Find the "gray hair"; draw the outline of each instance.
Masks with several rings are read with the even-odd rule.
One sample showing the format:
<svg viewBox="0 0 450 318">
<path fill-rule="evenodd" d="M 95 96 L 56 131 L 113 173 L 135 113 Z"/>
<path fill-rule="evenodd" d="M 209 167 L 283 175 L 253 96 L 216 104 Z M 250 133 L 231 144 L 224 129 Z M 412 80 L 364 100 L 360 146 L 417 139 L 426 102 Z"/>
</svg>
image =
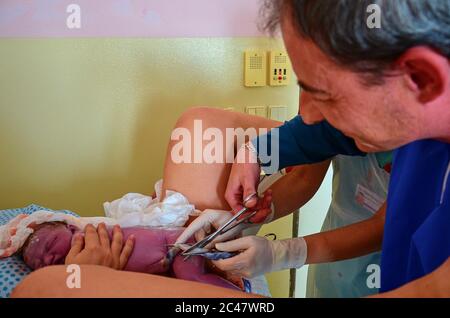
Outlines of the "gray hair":
<svg viewBox="0 0 450 318">
<path fill-rule="evenodd" d="M 339 64 L 345 66 L 354 71 L 369 75 L 368 80 L 374 84 L 382 82 L 393 63 L 407 50 L 416 46 L 429 46 L 445 56 L 450 58 L 450 0 L 265 0 L 261 10 L 263 20 L 261 25 L 264 30 L 274 33 L 279 25 L 284 10 L 288 8 L 293 17 L 300 35 L 313 41 L 322 51 Z M 369 28 L 366 23 L 370 14 L 366 9 L 373 4 L 378 5 L 381 9 L 381 28 Z"/>
</svg>

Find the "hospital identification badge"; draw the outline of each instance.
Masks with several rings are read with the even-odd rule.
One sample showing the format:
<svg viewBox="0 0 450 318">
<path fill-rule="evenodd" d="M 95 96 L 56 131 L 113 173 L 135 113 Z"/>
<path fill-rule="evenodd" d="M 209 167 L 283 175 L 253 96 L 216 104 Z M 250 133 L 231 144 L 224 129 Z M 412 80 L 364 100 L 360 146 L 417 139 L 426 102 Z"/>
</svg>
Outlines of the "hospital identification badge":
<svg viewBox="0 0 450 318">
<path fill-rule="evenodd" d="M 359 184 L 358 183 L 356 190 L 356 194 L 355 199 L 357 203 L 365 208 L 375 214 L 382 206 L 385 200 L 374 192 Z"/>
</svg>

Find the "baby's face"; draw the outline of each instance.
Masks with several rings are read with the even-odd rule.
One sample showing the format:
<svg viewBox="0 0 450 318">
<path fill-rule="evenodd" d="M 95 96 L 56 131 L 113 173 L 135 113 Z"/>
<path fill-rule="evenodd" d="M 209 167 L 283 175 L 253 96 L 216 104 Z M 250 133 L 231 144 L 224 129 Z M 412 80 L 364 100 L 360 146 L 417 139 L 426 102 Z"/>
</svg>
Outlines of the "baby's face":
<svg viewBox="0 0 450 318">
<path fill-rule="evenodd" d="M 68 253 L 71 247 L 72 238 L 76 228 L 73 228 L 61 223 L 48 223 L 40 226 L 33 234 L 28 244 L 23 251 L 23 257 L 26 264 L 33 269 L 38 269 L 45 266 L 60 264 L 63 264 Z"/>
</svg>

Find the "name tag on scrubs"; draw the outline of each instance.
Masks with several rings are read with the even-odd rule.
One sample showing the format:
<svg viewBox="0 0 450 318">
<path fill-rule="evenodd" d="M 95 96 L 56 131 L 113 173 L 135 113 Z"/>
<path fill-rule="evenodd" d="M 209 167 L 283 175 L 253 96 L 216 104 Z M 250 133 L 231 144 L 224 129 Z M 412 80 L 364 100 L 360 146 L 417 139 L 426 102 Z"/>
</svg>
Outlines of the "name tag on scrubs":
<svg viewBox="0 0 450 318">
<path fill-rule="evenodd" d="M 381 207 L 383 204 L 385 200 L 374 192 L 359 184 L 358 183 L 356 190 L 356 194 L 355 199 L 357 203 L 365 208 L 375 214 Z"/>
</svg>

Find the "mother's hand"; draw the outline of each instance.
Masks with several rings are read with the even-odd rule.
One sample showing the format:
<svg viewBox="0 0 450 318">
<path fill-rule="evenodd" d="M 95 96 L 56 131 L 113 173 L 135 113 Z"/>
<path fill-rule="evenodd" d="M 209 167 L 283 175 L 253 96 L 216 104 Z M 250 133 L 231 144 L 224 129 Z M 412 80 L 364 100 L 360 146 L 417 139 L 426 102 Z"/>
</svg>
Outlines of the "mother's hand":
<svg viewBox="0 0 450 318">
<path fill-rule="evenodd" d="M 98 225 L 97 229 L 92 225 L 86 226 L 84 236 L 81 234 L 76 234 L 70 250 L 65 260 L 65 264 L 75 264 L 100 265 L 109 267 L 115 269 L 120 270 L 124 269 L 132 252 L 134 245 L 134 237 L 132 234 L 123 245 L 123 234 L 119 226 L 114 226 L 111 244 L 105 224 L 103 223 Z"/>
</svg>

